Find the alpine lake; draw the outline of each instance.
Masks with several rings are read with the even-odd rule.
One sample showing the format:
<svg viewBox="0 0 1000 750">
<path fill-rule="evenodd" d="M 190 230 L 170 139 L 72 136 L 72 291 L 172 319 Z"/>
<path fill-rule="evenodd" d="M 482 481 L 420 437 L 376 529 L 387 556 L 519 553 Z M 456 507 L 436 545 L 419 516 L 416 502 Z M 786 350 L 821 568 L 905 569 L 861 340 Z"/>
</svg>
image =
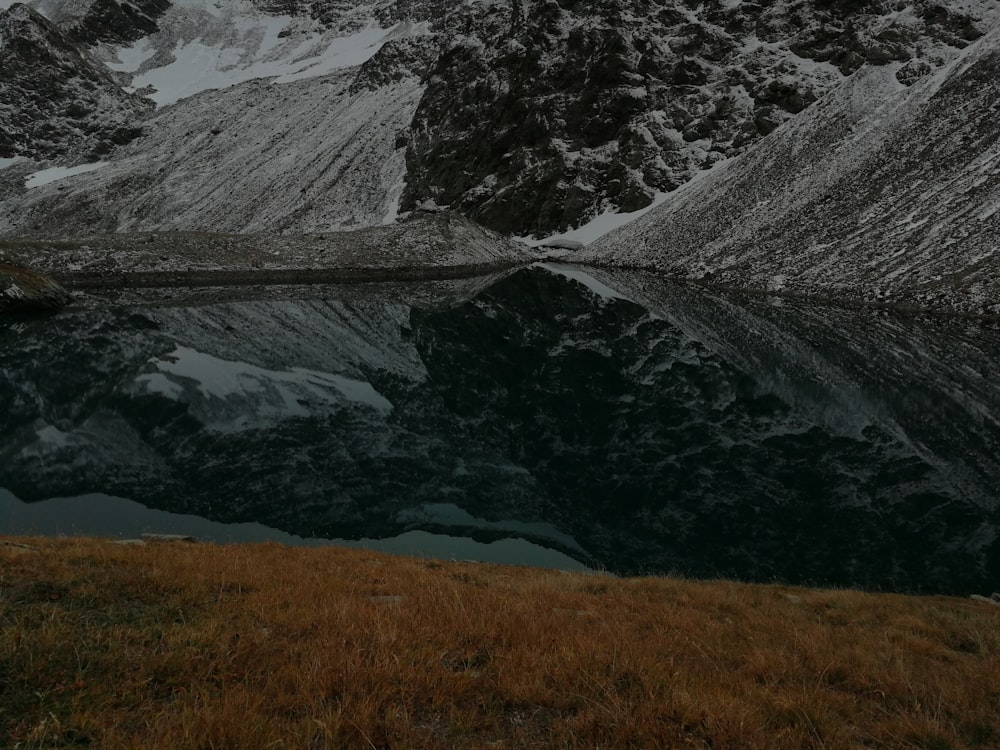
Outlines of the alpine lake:
<svg viewBox="0 0 1000 750">
<path fill-rule="evenodd" d="M 1000 326 L 995 322 L 833 307 L 760 295 L 725 294 L 642 274 L 547 264 L 482 278 L 434 282 L 183 293 L 149 306 L 115 298 L 50 315 L 0 318 L 0 534 L 82 534 L 131 538 L 145 532 L 190 534 L 205 540 L 357 545 L 406 554 L 634 574 L 664 574 L 924 593 L 988 593 L 1000 586 Z"/>
</svg>

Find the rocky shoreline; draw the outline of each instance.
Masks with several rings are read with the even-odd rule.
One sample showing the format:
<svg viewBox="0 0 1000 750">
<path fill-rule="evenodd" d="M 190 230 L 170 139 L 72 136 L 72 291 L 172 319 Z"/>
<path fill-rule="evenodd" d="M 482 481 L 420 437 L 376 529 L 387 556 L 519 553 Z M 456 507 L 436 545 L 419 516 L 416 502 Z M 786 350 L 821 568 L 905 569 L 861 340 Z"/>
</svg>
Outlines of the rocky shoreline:
<svg viewBox="0 0 1000 750">
<path fill-rule="evenodd" d="M 284 286 L 466 278 L 515 268 L 539 259 L 524 246 L 449 212 L 417 214 L 399 224 L 319 235 L 277 236 L 181 232 L 19 239 L 0 242 L 0 312 L 61 307 L 72 301 L 71 290 L 86 293 L 109 289 L 148 290 L 153 298 L 157 289 L 253 286 Z M 48 290 L 40 307 L 42 290 Z"/>
</svg>

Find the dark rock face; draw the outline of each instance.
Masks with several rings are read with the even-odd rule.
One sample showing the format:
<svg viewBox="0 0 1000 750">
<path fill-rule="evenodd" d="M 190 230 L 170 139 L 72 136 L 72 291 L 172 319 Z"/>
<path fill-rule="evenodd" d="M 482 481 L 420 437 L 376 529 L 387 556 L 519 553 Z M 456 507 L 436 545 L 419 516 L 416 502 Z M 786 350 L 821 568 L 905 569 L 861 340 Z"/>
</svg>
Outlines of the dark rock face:
<svg viewBox="0 0 1000 750">
<path fill-rule="evenodd" d="M 69 35 L 25 5 L 17 4 L 0 15 L 0 157 L 23 156 L 49 158 L 73 152 L 92 158 L 109 152 L 117 145 L 129 142 L 141 133 L 136 124 L 139 116 L 152 107 L 148 101 L 125 92 L 109 71 L 80 48 Z"/>
<path fill-rule="evenodd" d="M 50 278 L 25 269 L 0 263 L 0 313 L 52 310 L 60 308 L 71 302 L 72 296 L 57 283 Z"/>
<path fill-rule="evenodd" d="M 734 156 L 808 106 L 833 85 L 863 65 L 909 61 L 925 53 L 920 45 L 962 47 L 980 34 L 974 18 L 928 2 L 919 3 L 904 20 L 892 21 L 895 3 L 818 0 L 794 2 L 667 4 L 643 0 L 602 0 L 590 3 L 531 0 L 514 3 L 505 16 L 492 7 L 494 22 L 450 40 L 427 79 L 428 88 L 413 123 L 407 156 L 408 186 L 403 208 L 430 200 L 455 207 L 491 228 L 519 234 L 544 233 L 577 225 L 609 205 L 626 212 L 646 207 L 657 191 L 669 192 L 718 159 Z M 902 74 L 914 78 L 930 70 L 933 64 L 921 61 Z M 458 10 L 437 25 L 456 26 Z M 508 25 L 498 35 L 495 29 L 501 15 Z"/>
<path fill-rule="evenodd" d="M 424 78 L 434 65 L 439 53 L 439 42 L 435 36 L 423 36 L 398 39 L 387 42 L 376 55 L 362 65 L 350 89 L 353 94 L 364 89 L 374 90 L 397 83 L 406 78 Z"/>
<path fill-rule="evenodd" d="M 121 3 L 116 0 L 95 0 L 84 15 L 72 26 L 71 35 L 86 45 L 93 45 L 100 42 L 113 43 L 130 43 L 158 30 L 156 20 L 170 7 L 170 0 L 137 0 Z"/>
</svg>

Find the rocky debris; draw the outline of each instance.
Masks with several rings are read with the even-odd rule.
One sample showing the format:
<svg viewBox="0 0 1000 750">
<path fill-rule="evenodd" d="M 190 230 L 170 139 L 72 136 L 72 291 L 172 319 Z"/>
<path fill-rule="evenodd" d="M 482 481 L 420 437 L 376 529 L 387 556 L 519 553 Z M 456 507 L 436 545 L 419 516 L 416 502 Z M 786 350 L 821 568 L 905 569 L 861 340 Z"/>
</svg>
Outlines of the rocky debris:
<svg viewBox="0 0 1000 750">
<path fill-rule="evenodd" d="M 995 29 L 938 72 L 904 88 L 891 67 L 869 67 L 855 74 L 824 100 L 742 155 L 678 191 L 662 206 L 587 248 L 580 259 L 609 266 L 646 268 L 719 285 L 922 309 L 946 309 L 974 315 L 1000 315 L 1000 266 L 997 262 L 1000 206 L 1000 29 Z"/>
<path fill-rule="evenodd" d="M 0 263 L 0 313 L 53 310 L 63 307 L 72 301 L 72 296 L 58 283 L 44 275 L 22 268 Z"/>
<path fill-rule="evenodd" d="M 199 233 L 126 234 L 72 238 L 57 238 L 0 242 L 0 251 L 15 262 L 30 263 L 74 287 L 202 285 L 216 283 L 302 283 L 343 280 L 446 277 L 450 274 L 469 274 L 524 264 L 534 259 L 523 245 L 482 227 L 451 211 L 415 214 L 396 224 L 327 234 L 296 236 L 247 236 Z"/>
<path fill-rule="evenodd" d="M 414 78 L 374 89 L 363 87 L 350 91 L 357 69 L 280 85 L 257 80 L 218 91 L 208 91 L 153 113 L 145 123 L 146 135 L 119 150 L 106 168 L 18 193 L 0 201 L 0 237 L 51 234 L 54 227 L 67 234 L 191 230 L 243 233 L 302 234 L 380 224 L 396 211 L 404 168 L 402 151 L 397 148 L 397 133 L 408 126 L 422 90 Z"/>
<path fill-rule="evenodd" d="M 915 83 L 933 71 L 933 67 L 925 60 L 911 60 L 898 69 L 895 75 L 897 80 L 904 85 L 908 86 Z"/>
<path fill-rule="evenodd" d="M 0 158 L 18 156 L 46 158 L 76 154 L 83 158 L 95 159 L 136 138 L 142 132 L 137 120 L 153 106 L 143 98 L 127 93 L 109 70 L 80 46 L 71 36 L 27 6 L 16 4 L 0 13 Z"/>
</svg>

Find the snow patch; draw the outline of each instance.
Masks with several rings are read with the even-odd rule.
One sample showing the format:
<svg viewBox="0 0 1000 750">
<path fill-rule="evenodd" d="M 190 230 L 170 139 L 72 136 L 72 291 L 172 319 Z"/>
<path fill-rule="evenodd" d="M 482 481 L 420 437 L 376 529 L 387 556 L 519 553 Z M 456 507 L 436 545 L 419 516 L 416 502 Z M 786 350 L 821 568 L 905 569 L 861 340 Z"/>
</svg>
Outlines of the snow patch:
<svg viewBox="0 0 1000 750">
<path fill-rule="evenodd" d="M 586 246 L 610 233 L 623 227 L 639 218 L 644 216 L 665 203 L 680 191 L 687 190 L 693 185 L 697 184 L 729 162 L 727 159 L 721 159 L 708 168 L 696 173 L 688 181 L 672 192 L 656 192 L 648 206 L 633 212 L 618 213 L 613 210 L 608 210 L 577 228 L 540 239 L 528 237 L 513 237 L 513 239 L 533 248 L 543 247 L 547 244 L 565 241 Z"/>
<path fill-rule="evenodd" d="M 18 156 L 8 158 L 0 158 L 0 170 L 3 170 L 20 162 L 25 161 L 24 157 Z"/>
<path fill-rule="evenodd" d="M 137 73 L 132 81 L 131 90 L 140 91 L 149 87 L 156 89 L 147 96 L 161 107 L 208 90 L 225 89 L 254 79 L 268 79 L 280 84 L 326 75 L 340 69 L 361 65 L 375 55 L 395 30 L 371 26 L 351 35 L 324 40 L 317 33 L 305 38 L 276 60 L 273 52 L 285 42 L 278 36 L 293 20 L 290 16 L 258 18 L 255 28 L 245 22 L 247 32 L 260 31 L 264 35 L 249 60 L 246 48 L 206 44 L 202 39 L 186 42 L 178 41 L 172 53 L 174 61 L 166 65 L 139 72 L 144 63 L 154 54 L 147 39 L 141 40 L 131 47 L 120 50 L 118 54 L 120 62 L 109 65 L 114 70 Z"/>
<path fill-rule="evenodd" d="M 648 213 L 666 201 L 670 194 L 657 191 L 650 205 L 637 211 L 625 213 L 618 213 L 613 210 L 608 210 L 577 228 L 561 233 L 538 239 L 527 237 L 518 237 L 512 238 L 531 247 L 539 247 L 549 243 L 561 241 L 578 242 L 585 246 L 613 231 Z"/>
<path fill-rule="evenodd" d="M 25 188 L 30 189 L 46 185 L 65 178 L 101 169 L 109 165 L 109 162 L 102 161 L 67 167 L 53 167 L 30 174 L 25 177 Z"/>
<path fill-rule="evenodd" d="M 150 43 L 149 38 L 144 38 L 137 41 L 133 46 L 120 49 L 117 53 L 118 61 L 109 61 L 104 64 L 113 71 L 133 73 L 139 70 L 144 63 L 155 55 L 156 51 Z"/>
</svg>

